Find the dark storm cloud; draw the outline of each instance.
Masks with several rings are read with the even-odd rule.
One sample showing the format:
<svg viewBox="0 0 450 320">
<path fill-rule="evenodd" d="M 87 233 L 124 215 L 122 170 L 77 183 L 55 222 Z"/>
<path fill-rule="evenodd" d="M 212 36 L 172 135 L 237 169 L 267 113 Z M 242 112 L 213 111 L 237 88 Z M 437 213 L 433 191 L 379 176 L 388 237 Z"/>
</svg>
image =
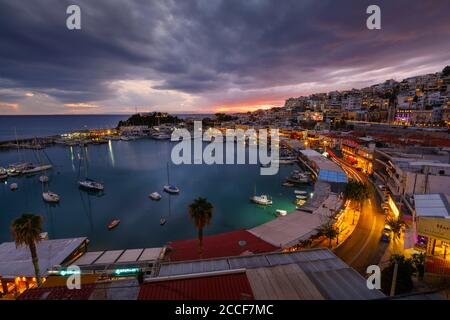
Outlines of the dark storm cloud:
<svg viewBox="0 0 450 320">
<path fill-rule="evenodd" d="M 353 68 L 355 73 L 378 69 L 418 57 L 423 57 L 422 63 L 434 62 L 438 59 L 450 59 L 449 23 L 450 2 L 446 0 L 426 1 L 376 1 L 382 8 L 382 31 L 370 31 L 365 28 L 366 10 L 371 1 L 232 0 L 215 1 L 211 0 L 146 1 L 92 0 L 81 1 L 41 0 L 3 0 L 0 4 L 0 87 L 39 91 L 64 102 L 95 101 L 114 98 L 115 91 L 107 84 L 113 80 L 146 79 L 163 81 L 157 88 L 175 90 L 201 95 L 207 95 L 234 88 L 242 90 L 258 89 L 318 81 L 329 81 L 329 71 Z M 70 31 L 65 28 L 66 9 L 69 4 L 79 4 L 82 10 L 82 31 Z M 0 92 L 0 101 L 12 98 Z"/>
</svg>

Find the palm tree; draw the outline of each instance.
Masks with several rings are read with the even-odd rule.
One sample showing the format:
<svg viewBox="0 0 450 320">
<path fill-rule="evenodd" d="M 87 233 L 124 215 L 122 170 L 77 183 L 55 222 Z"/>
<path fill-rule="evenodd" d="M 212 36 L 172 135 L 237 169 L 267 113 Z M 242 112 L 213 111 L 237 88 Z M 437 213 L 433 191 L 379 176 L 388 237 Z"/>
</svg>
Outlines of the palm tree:
<svg viewBox="0 0 450 320">
<path fill-rule="evenodd" d="M 405 225 L 405 222 L 399 218 L 397 219 L 393 218 L 389 218 L 386 220 L 386 224 L 391 228 L 394 237 L 397 237 L 397 239 L 400 239 L 401 233 Z"/>
<path fill-rule="evenodd" d="M 367 185 L 361 182 L 357 181 L 351 181 L 347 183 L 344 193 L 344 197 L 349 200 L 353 200 L 359 202 L 360 208 L 361 209 L 363 201 L 367 199 L 368 199 L 370 195 L 370 193 L 369 189 Z"/>
<path fill-rule="evenodd" d="M 203 233 L 203 228 L 210 224 L 212 218 L 213 210 L 213 205 L 209 202 L 208 202 L 206 198 L 198 197 L 194 202 L 190 204 L 189 209 L 189 214 L 195 225 L 198 231 L 199 248 L 200 258 L 202 257 Z"/>
<path fill-rule="evenodd" d="M 13 221 L 11 227 L 14 239 L 17 247 L 24 245 L 29 247 L 31 253 L 32 261 L 34 266 L 36 277 L 37 282 L 39 287 L 41 284 L 41 280 L 40 276 L 39 263 L 37 254 L 36 245 L 41 239 L 40 235 L 42 231 L 42 227 L 43 217 L 31 214 L 24 214 Z"/>
<path fill-rule="evenodd" d="M 328 239 L 329 239 L 329 248 L 333 247 L 332 246 L 332 240 L 337 238 L 338 234 L 338 231 L 335 226 L 331 223 L 325 223 L 316 230 L 318 230 L 318 234 L 324 236 Z"/>
</svg>

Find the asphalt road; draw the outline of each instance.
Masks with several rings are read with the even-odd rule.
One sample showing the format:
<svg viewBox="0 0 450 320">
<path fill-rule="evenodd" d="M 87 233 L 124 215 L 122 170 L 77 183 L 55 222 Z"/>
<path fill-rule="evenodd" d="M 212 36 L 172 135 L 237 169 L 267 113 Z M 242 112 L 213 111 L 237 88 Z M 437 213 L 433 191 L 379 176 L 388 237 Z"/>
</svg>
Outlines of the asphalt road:
<svg viewBox="0 0 450 320">
<path fill-rule="evenodd" d="M 381 236 L 385 221 L 385 217 L 381 208 L 380 203 L 371 187 L 371 193 L 369 198 L 363 203 L 361 215 L 357 225 L 354 231 L 344 243 L 335 250 L 335 253 L 348 264 L 362 274 L 365 274 L 367 266 L 374 264 L 378 264 L 389 244 L 380 241 Z M 361 172 L 357 170 L 339 158 L 334 158 L 337 163 L 346 171 L 348 175 L 359 181 L 369 184 L 367 177 Z"/>
</svg>

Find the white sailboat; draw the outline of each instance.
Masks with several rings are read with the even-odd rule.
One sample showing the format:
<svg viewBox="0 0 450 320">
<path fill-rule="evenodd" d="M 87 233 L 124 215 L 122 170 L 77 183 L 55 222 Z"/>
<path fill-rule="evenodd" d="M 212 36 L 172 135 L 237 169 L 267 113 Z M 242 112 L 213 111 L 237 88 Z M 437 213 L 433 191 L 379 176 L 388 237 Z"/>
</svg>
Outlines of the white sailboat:
<svg viewBox="0 0 450 320">
<path fill-rule="evenodd" d="M 24 174 L 31 174 L 40 172 L 48 170 L 52 168 L 52 165 L 48 164 L 49 165 L 40 165 L 28 164 L 24 170 L 21 172 Z"/>
<path fill-rule="evenodd" d="M 256 195 L 252 197 L 251 196 L 250 200 L 255 203 L 261 205 L 272 205 L 273 203 L 269 196 L 265 195 L 256 196 Z"/>
<path fill-rule="evenodd" d="M 79 186 L 84 189 L 94 191 L 103 191 L 104 189 L 104 184 L 98 181 L 96 181 L 87 177 L 88 176 L 88 172 L 87 155 L 84 148 L 82 148 L 83 152 L 82 158 L 83 157 L 84 158 L 85 166 L 85 179 L 80 179 L 78 182 Z M 80 175 L 81 165 L 81 161 L 82 159 L 80 157 L 79 172 L 79 177 Z"/>
<path fill-rule="evenodd" d="M 269 206 L 267 205 L 272 205 L 273 202 L 269 196 L 264 194 L 262 195 L 257 196 L 256 193 L 256 185 L 255 187 L 254 196 L 250 198 L 251 201 L 257 204 L 262 205 Z"/>
<path fill-rule="evenodd" d="M 44 191 L 42 195 L 45 202 L 54 203 L 58 203 L 60 201 L 60 197 L 56 193 L 49 191 L 45 192 Z"/>
<path fill-rule="evenodd" d="M 180 190 L 177 186 L 173 185 L 171 185 L 169 181 L 170 181 L 169 172 L 169 163 L 167 163 L 167 178 L 168 184 L 163 187 L 164 191 L 171 194 L 177 194 L 181 191 Z"/>
</svg>

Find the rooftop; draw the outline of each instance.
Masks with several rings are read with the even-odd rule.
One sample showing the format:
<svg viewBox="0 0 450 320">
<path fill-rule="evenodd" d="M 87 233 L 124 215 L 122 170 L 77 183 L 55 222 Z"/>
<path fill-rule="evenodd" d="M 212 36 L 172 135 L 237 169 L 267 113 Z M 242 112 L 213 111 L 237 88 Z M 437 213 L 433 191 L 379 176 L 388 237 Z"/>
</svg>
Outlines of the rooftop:
<svg viewBox="0 0 450 320">
<path fill-rule="evenodd" d="M 450 219 L 450 206 L 448 200 L 445 195 L 437 194 L 415 194 L 414 197 L 415 210 L 418 217 L 433 217 Z"/>
<path fill-rule="evenodd" d="M 37 244 L 37 254 L 39 258 L 39 267 L 42 275 L 45 275 L 47 271 L 53 267 L 53 266 L 62 264 L 75 251 L 84 244 L 87 239 L 88 238 L 83 237 L 77 238 L 50 240 L 43 240 Z M 29 248 L 25 246 L 17 247 L 14 242 L 0 244 L 0 276 L 7 278 L 13 278 L 19 276 L 34 277 L 35 273 Z"/>
<path fill-rule="evenodd" d="M 317 208 L 311 213 L 299 210 L 273 220 L 249 230 L 251 233 L 267 242 L 280 247 L 284 247 L 293 245 L 300 241 L 308 238 L 312 235 L 317 233 L 317 228 L 321 226 L 332 213 L 332 210 L 339 209 L 341 202 L 336 194 L 330 194 L 323 204 Z"/>
<path fill-rule="evenodd" d="M 321 248 L 287 253 L 275 253 L 184 262 L 167 263 L 161 264 L 159 276 L 146 278 L 144 284 L 139 285 L 135 279 L 130 279 L 123 281 L 103 281 L 92 284 L 88 283 L 82 285 L 82 290 L 69 290 L 64 286 L 50 288 L 32 289 L 25 292 L 19 299 L 88 299 L 167 300 L 193 300 L 197 299 L 212 300 L 331 300 L 363 300 L 385 298 L 384 294 L 377 290 L 368 289 L 364 278 L 341 260 L 329 250 Z"/>
<path fill-rule="evenodd" d="M 228 256 L 236 256 L 244 254 L 271 252 L 279 248 L 257 237 L 253 234 L 245 230 L 238 230 L 204 237 L 203 241 L 202 258 L 207 259 Z M 188 240 L 182 240 L 169 242 L 168 247 L 170 248 L 169 259 L 172 261 L 178 261 L 199 259 L 198 239 L 192 239 Z"/>
<path fill-rule="evenodd" d="M 343 183 L 347 183 L 348 179 L 344 171 L 335 163 L 315 150 L 309 149 L 301 150 L 299 151 L 316 165 L 319 170 L 319 174 L 318 179 L 323 181 L 332 182 Z"/>
</svg>

